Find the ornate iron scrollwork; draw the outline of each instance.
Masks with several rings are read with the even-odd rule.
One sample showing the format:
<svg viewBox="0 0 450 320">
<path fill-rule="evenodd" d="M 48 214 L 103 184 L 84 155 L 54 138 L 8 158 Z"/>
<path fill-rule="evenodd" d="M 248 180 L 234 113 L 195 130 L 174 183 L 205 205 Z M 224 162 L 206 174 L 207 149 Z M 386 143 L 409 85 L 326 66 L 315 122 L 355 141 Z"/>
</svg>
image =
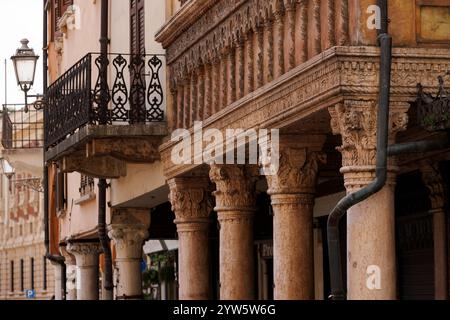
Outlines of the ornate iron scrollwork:
<svg viewBox="0 0 450 320">
<path fill-rule="evenodd" d="M 421 84 L 418 84 L 418 90 L 419 90 L 417 102 L 417 116 L 420 123 L 427 131 L 431 131 L 448 130 L 450 127 L 450 97 L 445 89 L 445 84 L 443 75 L 438 77 L 439 85 L 438 92 L 435 97 L 431 94 L 425 93 Z M 448 71 L 446 75 L 450 75 Z"/>
<path fill-rule="evenodd" d="M 128 112 L 127 108 L 128 100 L 128 91 L 124 75 L 124 69 L 127 67 L 128 63 L 122 55 L 118 55 L 113 61 L 113 65 L 115 69 L 116 75 L 114 83 L 112 89 L 112 102 L 114 107 L 112 111 L 112 121 L 127 121 L 128 117 Z"/>
<path fill-rule="evenodd" d="M 97 79 L 96 84 L 93 91 L 93 98 L 95 105 L 92 109 L 92 113 L 91 123 L 97 124 L 102 122 L 110 123 L 110 117 L 108 117 L 109 110 L 101 110 L 102 106 L 107 106 L 111 98 L 108 84 L 107 73 L 107 69 L 109 65 L 109 60 L 106 56 L 100 55 L 94 60 L 98 70 L 98 75 Z M 107 119 L 100 119 L 104 117 Z"/>
<path fill-rule="evenodd" d="M 45 99 L 45 145 L 47 149 L 54 146 L 68 137 L 84 126 L 90 124 L 112 124 L 118 122 L 137 124 L 164 120 L 164 112 L 162 108 L 164 101 L 164 85 L 162 84 L 161 71 L 164 64 L 162 56 L 154 55 L 111 54 L 104 56 L 97 54 L 88 54 L 53 83 L 48 89 Z M 112 74 L 109 69 L 110 62 L 112 62 Z"/>
<path fill-rule="evenodd" d="M 137 123 L 145 123 L 146 114 L 145 97 L 145 58 L 141 55 L 133 55 L 131 59 L 130 68 L 131 83 L 130 94 L 130 103 L 129 120 L 130 124 Z"/>
<path fill-rule="evenodd" d="M 148 64 L 150 68 L 151 78 L 147 93 L 147 99 L 150 107 L 147 111 L 147 119 L 150 121 L 162 121 L 164 118 L 164 114 L 161 108 L 164 100 L 163 91 L 159 75 L 161 69 L 163 64 L 161 60 L 155 55 L 150 59 Z"/>
</svg>

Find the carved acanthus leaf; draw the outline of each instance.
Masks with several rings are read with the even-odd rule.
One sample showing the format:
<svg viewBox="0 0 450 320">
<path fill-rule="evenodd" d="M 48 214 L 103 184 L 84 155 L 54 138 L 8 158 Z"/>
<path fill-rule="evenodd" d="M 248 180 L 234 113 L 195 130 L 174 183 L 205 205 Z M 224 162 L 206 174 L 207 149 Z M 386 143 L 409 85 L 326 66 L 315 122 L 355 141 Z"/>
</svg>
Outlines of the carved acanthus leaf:
<svg viewBox="0 0 450 320">
<path fill-rule="evenodd" d="M 312 152 L 305 148 L 285 148 L 280 151 L 280 159 L 279 170 L 276 175 L 266 175 L 270 194 L 287 193 L 314 193 L 317 179 L 317 175 L 320 163 L 326 163 L 326 154 L 321 152 Z"/>
<path fill-rule="evenodd" d="M 172 209 L 174 212 L 178 221 L 185 221 L 191 219 L 204 219 L 208 218 L 213 208 L 213 203 L 211 195 L 212 191 L 209 183 L 206 179 L 196 178 L 175 178 L 168 182 L 170 190 L 169 199 L 172 205 Z"/>
<path fill-rule="evenodd" d="M 216 185 L 216 191 L 213 193 L 216 199 L 217 208 L 245 208 L 254 207 L 256 200 L 256 185 L 259 175 L 259 170 L 257 166 L 231 165 L 211 165 L 210 178 Z"/>
<path fill-rule="evenodd" d="M 438 163 L 429 163 L 421 167 L 422 175 L 422 179 L 429 192 L 429 198 L 431 202 L 431 209 L 440 209 L 444 208 L 445 204 L 445 194 L 446 196 L 444 181 L 439 169 Z"/>
<path fill-rule="evenodd" d="M 374 101 L 352 100 L 346 100 L 344 103 L 340 103 L 328 109 L 331 115 L 331 127 L 334 134 L 342 136 L 342 146 L 338 147 L 338 151 L 342 152 L 343 160 L 343 166 L 374 166 L 376 161 L 377 133 L 377 106 Z M 390 140 L 393 141 L 396 133 L 406 130 L 408 121 L 407 112 L 409 107 L 407 103 L 391 103 L 389 129 Z"/>
</svg>

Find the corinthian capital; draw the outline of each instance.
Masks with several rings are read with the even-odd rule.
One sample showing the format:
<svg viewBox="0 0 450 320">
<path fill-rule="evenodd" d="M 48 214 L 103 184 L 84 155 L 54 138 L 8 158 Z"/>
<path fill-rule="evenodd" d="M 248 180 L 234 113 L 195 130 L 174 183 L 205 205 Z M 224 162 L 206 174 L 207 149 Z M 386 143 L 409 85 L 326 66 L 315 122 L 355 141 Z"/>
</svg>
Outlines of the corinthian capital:
<svg viewBox="0 0 450 320">
<path fill-rule="evenodd" d="M 91 243 L 84 243 L 69 243 L 67 246 L 67 251 L 75 256 L 77 265 L 81 267 L 94 266 L 98 264 L 98 256 L 102 251 L 102 249 L 99 242 Z"/>
<path fill-rule="evenodd" d="M 437 163 L 424 163 L 420 169 L 422 173 L 422 179 L 429 192 L 429 197 L 431 204 L 431 209 L 435 210 L 444 208 L 445 204 L 445 195 L 446 195 L 444 182 L 443 178 L 441 174 Z"/>
<path fill-rule="evenodd" d="M 172 209 L 176 215 L 177 223 L 191 220 L 204 219 L 208 219 L 213 207 L 211 194 L 212 190 L 208 177 L 186 177 L 184 178 L 175 178 L 168 181 L 168 183 L 170 190 L 169 199 L 172 205 Z"/>
<path fill-rule="evenodd" d="M 248 209 L 254 207 L 256 200 L 256 192 L 255 188 L 259 175 L 259 170 L 257 166 L 233 165 L 211 165 L 210 178 L 216 185 L 216 191 L 213 193 L 216 198 L 217 209 L 230 210 Z"/>
<path fill-rule="evenodd" d="M 301 136 L 281 136 L 279 149 L 280 153 L 279 164 L 279 171 L 275 174 L 266 176 L 269 188 L 268 193 L 272 195 L 277 194 L 291 194 L 306 193 L 313 194 L 315 189 L 319 164 L 327 162 L 325 153 L 321 152 L 326 137 L 317 135 L 311 136 Z"/>
<path fill-rule="evenodd" d="M 111 223 L 108 227 L 108 235 L 113 240 L 116 247 L 118 257 L 123 258 L 140 258 L 142 255 L 142 247 L 144 240 L 148 238 L 148 231 L 150 224 L 150 212 L 148 209 L 126 208 L 119 209 L 113 209 Z"/>
<path fill-rule="evenodd" d="M 377 128 L 377 106 L 375 101 L 351 100 L 346 100 L 343 102 L 329 108 L 331 119 L 331 127 L 334 134 L 341 135 L 343 144 L 338 149 L 342 154 L 344 167 L 359 166 L 374 166 L 376 162 Z M 390 143 L 394 142 L 396 133 L 406 130 L 408 119 L 407 112 L 409 108 L 409 104 L 405 102 L 391 102 L 390 109 L 389 136 Z"/>
</svg>

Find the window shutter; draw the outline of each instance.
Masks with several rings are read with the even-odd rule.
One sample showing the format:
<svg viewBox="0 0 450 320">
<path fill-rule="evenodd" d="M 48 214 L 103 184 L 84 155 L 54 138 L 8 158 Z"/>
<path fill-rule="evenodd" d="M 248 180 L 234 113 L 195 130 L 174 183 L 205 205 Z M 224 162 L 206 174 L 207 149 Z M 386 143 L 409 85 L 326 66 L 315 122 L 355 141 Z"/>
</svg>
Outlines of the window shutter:
<svg viewBox="0 0 450 320">
<path fill-rule="evenodd" d="M 55 35 L 59 32 L 58 25 L 58 21 L 68 8 L 69 6 L 73 5 L 73 0 L 54 0 L 52 1 L 51 2 L 51 27 L 52 25 L 51 40 L 54 41 L 55 39 Z"/>
<path fill-rule="evenodd" d="M 145 54 L 145 1 L 143 0 L 130 0 L 130 50 L 131 54 Z"/>
</svg>

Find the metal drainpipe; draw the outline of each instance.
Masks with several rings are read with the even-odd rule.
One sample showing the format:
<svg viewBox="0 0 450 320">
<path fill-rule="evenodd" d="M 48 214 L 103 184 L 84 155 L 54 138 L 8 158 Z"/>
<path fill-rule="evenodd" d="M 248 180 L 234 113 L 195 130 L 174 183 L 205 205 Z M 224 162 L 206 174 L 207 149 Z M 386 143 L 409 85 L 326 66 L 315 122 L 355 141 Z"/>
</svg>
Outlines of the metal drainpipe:
<svg viewBox="0 0 450 320">
<path fill-rule="evenodd" d="M 447 130 L 447 137 L 440 140 L 419 141 L 399 144 L 396 144 L 388 147 L 388 156 L 394 156 L 409 153 L 419 153 L 431 151 L 440 150 L 450 147 L 450 130 Z"/>
<path fill-rule="evenodd" d="M 381 9 L 381 29 L 378 37 L 381 49 L 380 72 L 380 84 L 377 123 L 377 145 L 376 168 L 376 177 L 374 181 L 364 188 L 354 193 L 348 195 L 340 201 L 329 215 L 327 228 L 331 289 L 331 298 L 335 300 L 343 300 L 347 297 L 344 288 L 340 249 L 339 224 L 341 218 L 346 214 L 348 209 L 373 195 L 382 189 L 386 182 L 387 177 L 388 139 L 389 117 L 390 84 L 391 80 L 392 44 L 392 38 L 387 32 L 388 17 L 387 12 L 387 0 L 379 0 L 378 5 Z"/>
<path fill-rule="evenodd" d="M 107 299 L 113 299 L 113 285 L 112 262 L 112 255 L 110 245 L 110 240 L 107 234 L 106 225 L 106 191 L 108 186 L 106 180 L 107 179 L 100 179 L 98 185 L 99 200 L 98 209 L 98 232 L 99 240 L 102 246 L 104 257 L 104 263 L 103 286 L 106 291 L 111 291 L 106 296 Z M 101 47 L 102 63 L 105 63 L 107 57 L 109 40 L 108 35 L 109 2 L 109 0 L 102 0 L 101 5 L 101 32 L 100 41 Z M 100 107 L 103 111 L 100 116 L 100 125 L 106 125 L 106 118 L 107 102 L 102 98 L 102 104 Z M 103 65 L 101 69 L 102 74 L 102 81 L 107 81 L 107 66 Z"/>
<path fill-rule="evenodd" d="M 48 169 L 45 157 L 45 146 L 47 141 L 44 141 L 44 156 L 43 162 L 44 166 L 43 172 L 44 206 L 44 243 L 46 251 L 45 257 L 50 261 L 59 264 L 61 268 L 61 295 L 63 301 L 66 297 L 66 266 L 64 256 L 50 254 L 49 224 L 49 215 L 48 182 Z M 47 25 L 47 0 L 43 0 L 43 90 L 44 98 L 47 92 L 48 78 L 47 74 L 48 70 L 48 55 L 47 48 L 48 44 Z M 45 127 L 45 110 L 44 112 L 44 129 Z M 44 140 L 45 140 L 45 133 L 44 135 Z"/>
</svg>

